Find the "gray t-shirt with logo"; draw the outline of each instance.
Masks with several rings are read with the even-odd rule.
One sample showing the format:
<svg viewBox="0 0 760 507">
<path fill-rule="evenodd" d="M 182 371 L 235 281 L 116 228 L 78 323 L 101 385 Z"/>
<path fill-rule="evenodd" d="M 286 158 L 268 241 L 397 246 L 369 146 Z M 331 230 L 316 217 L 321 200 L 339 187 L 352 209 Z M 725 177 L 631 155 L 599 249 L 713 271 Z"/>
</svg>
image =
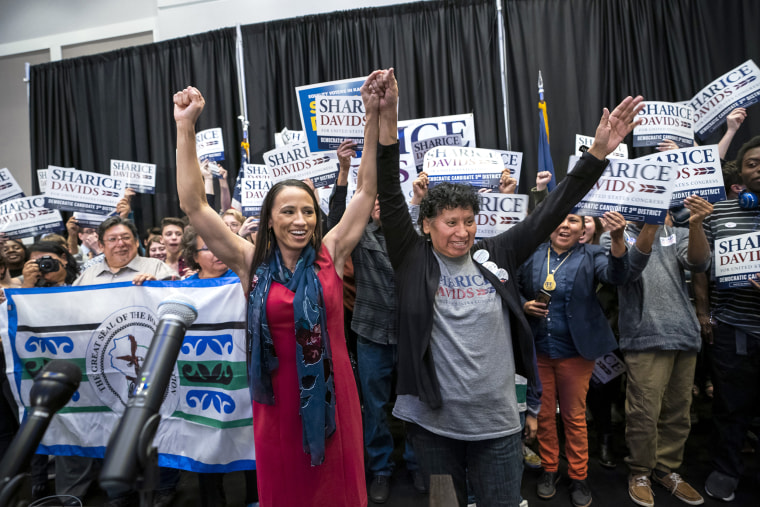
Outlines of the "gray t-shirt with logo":
<svg viewBox="0 0 760 507">
<path fill-rule="evenodd" d="M 438 379 L 441 387 L 442 407 L 434 411 L 416 396 L 399 395 L 392 414 L 400 419 L 417 424 L 431 432 L 445 437 L 462 440 L 482 440 L 501 437 L 517 433 L 521 430 L 515 388 L 515 369 L 508 313 L 504 310 L 502 301 L 489 281 L 483 277 L 469 254 L 455 260 L 436 253 L 441 273 L 438 291 L 435 298 L 431 349 Z"/>
</svg>

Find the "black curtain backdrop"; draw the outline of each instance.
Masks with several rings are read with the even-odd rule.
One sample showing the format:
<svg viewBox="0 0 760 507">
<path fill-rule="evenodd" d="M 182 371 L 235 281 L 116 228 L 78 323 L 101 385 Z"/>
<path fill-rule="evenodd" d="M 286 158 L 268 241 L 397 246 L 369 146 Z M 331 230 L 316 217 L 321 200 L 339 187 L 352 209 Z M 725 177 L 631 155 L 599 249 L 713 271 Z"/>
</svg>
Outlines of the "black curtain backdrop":
<svg viewBox="0 0 760 507">
<path fill-rule="evenodd" d="M 365 76 L 375 69 L 394 67 L 400 89 L 399 116 L 400 120 L 474 112 L 476 134 L 479 146 L 496 148 L 504 137 L 495 10 L 493 1 L 468 1 L 425 2 L 388 7 L 356 10 L 245 26 L 242 30 L 245 55 L 246 81 L 250 126 L 252 163 L 262 163 L 261 154 L 273 148 L 273 133 L 287 126 L 290 130 L 302 130 L 294 87 L 314 83 Z"/>
<path fill-rule="evenodd" d="M 524 153 L 520 190 L 525 193 L 534 183 L 537 160 L 537 75 L 542 70 L 548 107 L 552 155 L 559 178 L 564 175 L 577 133 L 593 135 L 603 107 L 612 107 L 628 94 L 643 94 L 647 100 L 686 101 L 709 82 L 750 58 L 760 65 L 760 32 L 754 26 L 760 17 L 760 2 L 753 0 L 714 1 L 705 0 L 504 0 L 511 149 Z M 473 112 L 478 147 L 507 149 L 501 95 L 495 0 L 447 0 L 341 12 L 242 26 L 252 161 L 260 164 L 262 153 L 274 147 L 273 133 L 284 128 L 301 130 L 294 88 L 299 85 L 366 75 L 376 68 L 395 67 L 400 87 L 400 120 Z M 227 29 L 181 39 L 32 67 L 31 100 L 32 161 L 34 170 L 51 164 L 107 173 L 110 158 L 157 163 L 160 173 L 156 198 L 138 196 L 139 227 L 156 224 L 162 216 L 179 214 L 174 178 L 175 133 L 170 99 L 175 90 L 192 83 L 203 91 L 207 104 L 198 128 L 223 127 L 229 176 L 233 183 L 239 163 L 240 130 L 234 55 L 234 30 Z M 745 140 L 760 132 L 760 109 L 749 108 L 749 116 L 728 152 L 730 159 Z M 722 128 L 703 143 L 717 143 L 723 133 Z M 650 153 L 651 149 L 631 149 L 631 157 Z"/>
<path fill-rule="evenodd" d="M 49 164 L 109 174 L 111 158 L 157 164 L 156 195 L 137 194 L 132 202 L 136 221 L 142 234 L 145 228 L 159 223 L 164 216 L 180 216 L 175 177 L 176 129 L 173 118 L 173 93 L 191 84 L 203 90 L 208 103 L 197 128 L 223 127 L 226 153 L 235 153 L 241 137 L 238 119 L 239 109 L 235 62 L 235 29 L 226 29 L 184 38 L 118 50 L 112 52 L 38 65 L 31 68 L 31 111 L 32 169 L 46 168 Z M 239 163 L 239 153 L 235 159 L 221 165 L 236 167 Z M 31 177 L 38 192 L 36 173 Z"/>
</svg>

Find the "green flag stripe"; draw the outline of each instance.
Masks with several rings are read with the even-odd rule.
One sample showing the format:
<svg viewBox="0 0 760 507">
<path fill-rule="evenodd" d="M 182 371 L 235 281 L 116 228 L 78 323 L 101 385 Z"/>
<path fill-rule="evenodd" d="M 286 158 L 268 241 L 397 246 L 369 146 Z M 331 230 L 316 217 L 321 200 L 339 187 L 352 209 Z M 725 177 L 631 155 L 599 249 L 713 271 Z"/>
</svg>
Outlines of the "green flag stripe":
<svg viewBox="0 0 760 507">
<path fill-rule="evenodd" d="M 230 391 L 243 389 L 248 387 L 247 378 L 247 367 L 245 362 L 213 361 L 178 361 L 177 365 L 180 376 L 180 386 L 209 387 Z"/>
<path fill-rule="evenodd" d="M 201 416 L 178 411 L 176 411 L 170 416 L 183 419 L 219 429 L 252 426 L 252 418 L 227 421 L 221 421 Z"/>
</svg>

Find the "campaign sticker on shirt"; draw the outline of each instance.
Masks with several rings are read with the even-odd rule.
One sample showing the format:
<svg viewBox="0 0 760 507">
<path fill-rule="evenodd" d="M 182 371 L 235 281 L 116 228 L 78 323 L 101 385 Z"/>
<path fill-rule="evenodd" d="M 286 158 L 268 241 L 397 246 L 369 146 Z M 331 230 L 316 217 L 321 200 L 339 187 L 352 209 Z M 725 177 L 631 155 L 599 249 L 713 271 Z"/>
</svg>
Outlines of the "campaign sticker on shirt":
<svg viewBox="0 0 760 507">
<path fill-rule="evenodd" d="M 500 268 L 495 274 L 500 281 L 502 282 L 506 282 L 509 278 L 507 270 L 503 268 Z"/>
<path fill-rule="evenodd" d="M 489 259 L 490 255 L 488 251 L 484 249 L 483 249 L 476 251 L 473 255 L 473 259 L 477 262 L 481 264 L 485 263 Z"/>
<path fill-rule="evenodd" d="M 631 246 L 635 244 L 636 242 L 636 238 L 627 234 L 625 234 L 625 241 Z"/>
<path fill-rule="evenodd" d="M 660 242 L 662 246 L 670 246 L 675 244 L 676 242 L 676 235 L 674 234 L 668 235 L 670 236 L 660 238 Z"/>
<path fill-rule="evenodd" d="M 738 225 L 737 224 L 732 222 L 728 222 L 724 224 L 726 228 L 734 228 Z"/>
<path fill-rule="evenodd" d="M 490 261 L 482 263 L 482 266 L 487 269 L 494 274 L 499 270 L 499 268 L 494 262 Z"/>
</svg>

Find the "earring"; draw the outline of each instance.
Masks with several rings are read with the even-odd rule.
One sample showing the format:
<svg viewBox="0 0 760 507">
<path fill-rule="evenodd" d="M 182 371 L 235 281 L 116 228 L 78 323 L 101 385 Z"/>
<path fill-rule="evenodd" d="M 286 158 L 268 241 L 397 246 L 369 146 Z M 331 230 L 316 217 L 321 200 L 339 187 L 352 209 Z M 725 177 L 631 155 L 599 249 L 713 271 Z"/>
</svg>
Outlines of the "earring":
<svg viewBox="0 0 760 507">
<path fill-rule="evenodd" d="M 269 251 L 271 248 L 272 243 L 273 229 L 270 227 L 267 232 L 267 246 L 266 250 Z"/>
</svg>

